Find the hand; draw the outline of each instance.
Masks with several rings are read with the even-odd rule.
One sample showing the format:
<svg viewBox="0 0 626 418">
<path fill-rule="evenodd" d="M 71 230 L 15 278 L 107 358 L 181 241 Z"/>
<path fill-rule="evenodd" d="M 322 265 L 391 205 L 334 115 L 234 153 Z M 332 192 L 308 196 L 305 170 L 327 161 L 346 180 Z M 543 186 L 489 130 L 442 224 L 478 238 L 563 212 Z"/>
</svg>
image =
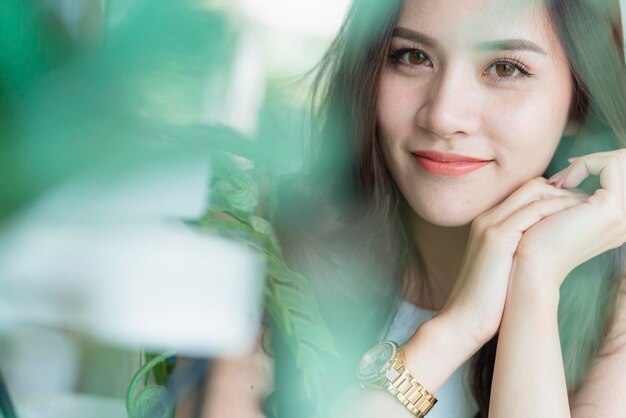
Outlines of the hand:
<svg viewBox="0 0 626 418">
<path fill-rule="evenodd" d="M 501 322 L 514 255 L 524 232 L 543 219 L 555 213 L 581 204 L 582 197 L 569 191 L 556 188 L 548 184 L 545 178 L 537 178 L 529 181 L 514 192 L 502 202 L 488 211 L 478 216 L 472 223 L 467 247 L 460 274 L 445 305 L 436 316 L 446 319 L 448 323 L 456 323 L 455 328 L 468 331 L 470 341 L 480 347 L 494 336 Z"/>
<path fill-rule="evenodd" d="M 575 188 L 590 174 L 599 175 L 601 187 L 584 202 L 546 217 L 527 230 L 520 241 L 516 255 L 516 263 L 525 267 L 529 266 L 536 271 L 543 271 L 542 277 L 552 277 L 557 290 L 569 272 L 586 261 L 602 253 L 620 246 L 626 241 L 626 209 L 625 194 L 626 149 L 590 154 L 577 159 L 566 169 L 554 175 L 549 181 L 556 184 L 557 188 Z"/>
</svg>

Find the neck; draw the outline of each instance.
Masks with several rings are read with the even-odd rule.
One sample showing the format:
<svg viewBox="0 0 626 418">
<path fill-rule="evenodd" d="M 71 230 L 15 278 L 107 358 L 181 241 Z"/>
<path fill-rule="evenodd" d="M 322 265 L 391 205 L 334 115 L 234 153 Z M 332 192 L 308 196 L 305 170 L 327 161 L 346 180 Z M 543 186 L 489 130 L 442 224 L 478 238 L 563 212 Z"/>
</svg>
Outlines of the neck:
<svg viewBox="0 0 626 418">
<path fill-rule="evenodd" d="M 417 269 L 417 262 L 411 262 L 406 277 L 406 293 L 403 297 L 409 302 L 424 308 L 438 311 L 443 307 L 459 275 L 469 236 L 470 224 L 457 227 L 443 227 L 429 223 L 414 213 L 410 218 L 410 231 L 415 244 L 415 249 L 419 254 L 423 269 Z"/>
</svg>

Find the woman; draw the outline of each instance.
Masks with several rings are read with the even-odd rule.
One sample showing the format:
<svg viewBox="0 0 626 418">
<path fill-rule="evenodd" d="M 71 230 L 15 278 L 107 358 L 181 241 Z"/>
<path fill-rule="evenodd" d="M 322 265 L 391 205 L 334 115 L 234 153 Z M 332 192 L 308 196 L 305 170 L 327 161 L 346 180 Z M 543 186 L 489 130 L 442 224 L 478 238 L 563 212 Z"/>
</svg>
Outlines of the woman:
<svg viewBox="0 0 626 418">
<path fill-rule="evenodd" d="M 367 322 L 371 344 L 395 334 L 401 340 L 406 366 L 418 383 L 435 396 L 456 370 L 472 361 L 471 387 L 475 402 L 443 397 L 427 415 L 436 418 L 444 404 L 458 404 L 456 417 L 557 417 L 620 416 L 625 409 L 626 387 L 619 385 L 626 363 L 626 311 L 620 246 L 626 241 L 624 188 L 626 172 L 626 76 L 618 0 L 604 1 L 411 0 L 384 2 L 355 0 L 340 32 L 323 61 L 317 81 L 314 132 L 318 156 L 308 168 L 310 184 L 295 187 L 311 197 L 307 214 L 284 205 L 281 238 L 295 268 L 308 273 L 326 296 L 353 290 L 364 300 L 364 287 L 392 297 L 370 305 L 369 319 L 345 320 L 356 330 Z M 341 394 L 333 404 L 334 416 L 409 416 L 406 407 L 385 390 L 353 389 Z M 381 282 L 337 283 L 338 268 L 354 269 L 354 260 L 364 263 L 357 268 L 379 278 Z M 434 315 L 421 323 L 398 324 L 408 304 Z M 591 174 L 601 179 L 597 191 L 574 190 Z M 287 368 L 278 357 L 277 392 L 291 390 L 280 384 L 280 370 Z M 382 326 L 385 317 L 396 315 L 391 328 Z M 338 345 L 357 334 L 337 335 Z M 341 391 L 329 383 L 331 397 Z M 336 294 L 326 305 L 338 306 Z M 345 359 L 356 354 L 345 349 Z M 568 165 L 566 158 L 579 156 Z"/>
</svg>

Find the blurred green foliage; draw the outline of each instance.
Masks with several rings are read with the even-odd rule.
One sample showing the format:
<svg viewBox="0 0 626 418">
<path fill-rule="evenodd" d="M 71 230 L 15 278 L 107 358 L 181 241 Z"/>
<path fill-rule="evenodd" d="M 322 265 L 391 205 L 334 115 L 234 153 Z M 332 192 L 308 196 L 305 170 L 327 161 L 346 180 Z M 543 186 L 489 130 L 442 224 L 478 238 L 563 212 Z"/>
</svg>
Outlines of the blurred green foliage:
<svg viewBox="0 0 626 418">
<path fill-rule="evenodd" d="M 326 353 L 332 356 L 339 356 L 334 341 L 323 320 L 311 285 L 307 278 L 289 268 L 284 261 L 283 252 L 270 222 L 276 203 L 275 198 L 278 194 L 272 191 L 273 182 L 263 167 L 255 167 L 247 170 L 239 165 L 229 154 L 222 154 L 222 158 L 213 160 L 218 168 L 211 191 L 211 203 L 208 214 L 202 222 L 203 227 L 246 244 L 263 254 L 266 266 L 265 306 L 275 327 L 285 340 L 304 376 L 305 392 L 315 403 L 318 408 L 323 408 L 325 402 L 321 385 L 321 372 L 326 369 L 320 354 Z"/>
<path fill-rule="evenodd" d="M 250 137 L 206 117 L 207 109 L 219 111 L 227 91 L 239 32 L 226 10 L 189 0 L 110 0 L 103 9 L 93 9 L 72 29 L 53 6 L 54 2 L 6 0 L 0 3 L 0 137 L 0 218 L 5 223 L 49 190 L 75 178 L 87 175 L 110 181 L 121 179 L 131 170 L 141 166 L 206 154 L 212 169 L 211 203 L 206 217 L 197 223 L 215 233 L 228 236 L 258 250 L 268 263 L 265 293 L 266 310 L 287 342 L 304 375 L 308 395 L 313 398 L 321 393 L 319 375 L 323 367 L 318 351 L 337 355 L 333 340 L 325 326 L 308 280 L 287 267 L 270 222 L 275 195 L 271 187 L 282 173 L 295 170 L 299 164 L 303 111 L 293 107 L 289 96 L 269 95 L 261 111 L 258 132 Z M 146 358 L 148 364 L 154 363 L 157 385 L 165 384 L 169 370 L 153 355 Z M 227 215 L 237 222 L 216 219 L 216 214 Z M 248 161 L 250 167 L 241 167 L 241 161 Z"/>
<path fill-rule="evenodd" d="M 197 8 L 191 2 L 151 1 L 136 1 L 124 18 L 102 30 L 91 42 L 69 42 L 67 32 L 34 1 L 26 2 L 9 0 L 1 5 L 0 45 L 5 52 L 0 60 L 1 124 L 2 146 L 0 170 L 4 181 L 0 193 L 0 217 L 5 217 L 43 191 L 73 176 L 79 176 L 87 172 L 98 173 L 105 178 L 116 175 L 123 176 L 127 169 L 161 159 L 182 158 L 197 152 L 210 152 L 218 148 L 214 140 L 220 136 L 207 129 L 180 129 L 201 121 L 200 114 L 207 99 L 219 105 L 220 97 L 202 95 L 207 79 L 222 78 L 228 73 L 232 59 L 229 46 L 235 38 L 234 30 L 221 12 Z"/>
</svg>

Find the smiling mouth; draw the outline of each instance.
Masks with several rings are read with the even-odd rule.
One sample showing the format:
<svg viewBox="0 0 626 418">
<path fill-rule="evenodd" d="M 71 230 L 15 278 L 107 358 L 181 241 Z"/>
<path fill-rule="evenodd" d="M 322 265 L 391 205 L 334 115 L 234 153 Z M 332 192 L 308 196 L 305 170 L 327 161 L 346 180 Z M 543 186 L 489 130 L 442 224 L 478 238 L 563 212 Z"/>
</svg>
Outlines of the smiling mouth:
<svg viewBox="0 0 626 418">
<path fill-rule="evenodd" d="M 413 156 L 421 169 L 431 174 L 448 177 L 456 177 L 464 175 L 477 170 L 491 163 L 494 160 L 482 161 L 481 160 L 475 161 L 454 161 L 448 162 L 438 161 L 419 155 L 413 154 Z"/>
</svg>

